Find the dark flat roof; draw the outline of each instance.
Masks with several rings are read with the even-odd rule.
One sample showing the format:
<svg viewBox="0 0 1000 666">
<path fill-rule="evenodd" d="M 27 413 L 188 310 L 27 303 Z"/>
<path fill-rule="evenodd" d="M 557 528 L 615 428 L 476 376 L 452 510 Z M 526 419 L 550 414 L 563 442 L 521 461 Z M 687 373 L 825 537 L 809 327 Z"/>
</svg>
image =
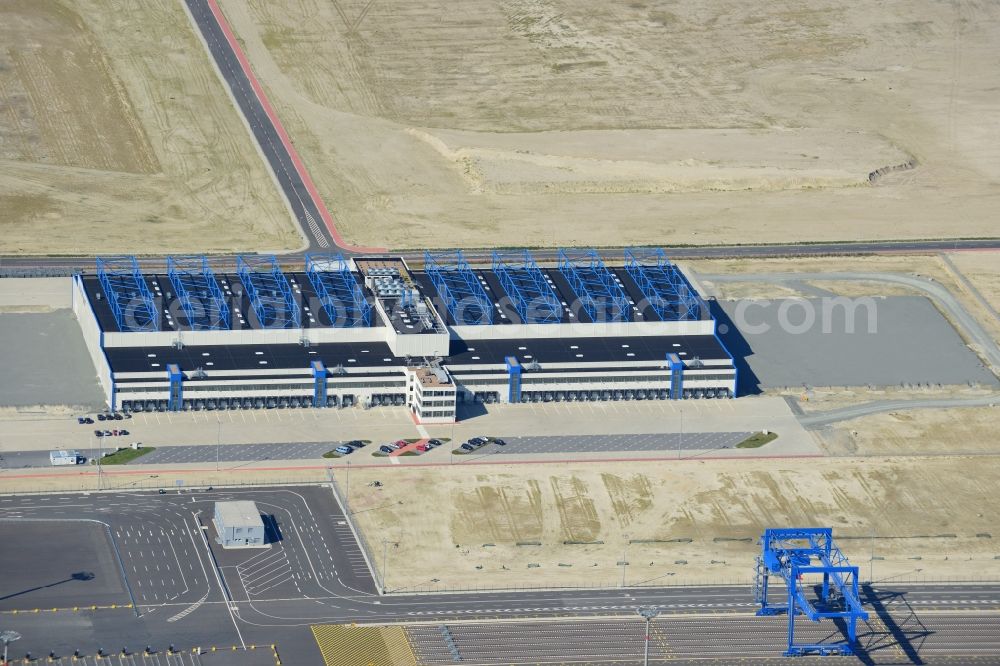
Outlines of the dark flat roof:
<svg viewBox="0 0 1000 666">
<path fill-rule="evenodd" d="M 179 350 L 171 346 L 139 348 L 107 348 L 106 353 L 113 372 L 166 372 L 167 363 L 177 363 L 185 373 L 201 368 L 207 372 L 223 370 L 254 370 L 264 374 L 269 370 L 297 368 L 308 373 L 311 362 L 321 360 L 328 369 L 341 365 L 348 369 L 355 367 L 382 367 L 403 365 L 405 360 L 394 357 L 385 342 L 365 342 L 361 343 L 338 343 L 314 344 L 307 348 L 298 344 L 203 346 L 186 346 Z"/>
<path fill-rule="evenodd" d="M 678 353 L 683 360 L 690 362 L 696 358 L 704 360 L 730 359 L 729 355 L 719 341 L 712 335 L 686 336 L 557 338 L 521 340 L 496 339 L 468 341 L 452 341 L 450 355 L 445 361 L 445 365 L 503 364 L 505 356 L 515 356 L 523 364 L 535 361 L 543 365 L 547 363 L 590 363 L 663 361 L 668 353 Z"/>
<path fill-rule="evenodd" d="M 312 361 L 321 359 L 328 370 L 342 364 L 345 369 L 362 368 L 383 372 L 405 365 L 405 359 L 394 357 L 385 342 L 315 344 L 307 348 L 296 344 L 208 346 L 187 346 L 179 350 L 173 347 L 137 348 L 110 348 L 106 350 L 111 369 L 116 372 L 165 372 L 168 363 L 177 363 L 185 373 L 201 368 L 206 371 L 237 370 L 256 371 L 252 376 L 265 375 L 269 370 L 298 369 L 307 374 Z M 713 335 L 692 336 L 558 338 L 554 339 L 496 339 L 473 341 L 451 341 L 450 354 L 444 361 L 444 365 L 503 365 L 506 356 L 515 356 L 523 365 L 535 360 L 543 365 L 547 363 L 603 363 L 662 362 L 668 353 L 677 353 L 685 361 L 730 359 L 727 352 Z"/>
</svg>

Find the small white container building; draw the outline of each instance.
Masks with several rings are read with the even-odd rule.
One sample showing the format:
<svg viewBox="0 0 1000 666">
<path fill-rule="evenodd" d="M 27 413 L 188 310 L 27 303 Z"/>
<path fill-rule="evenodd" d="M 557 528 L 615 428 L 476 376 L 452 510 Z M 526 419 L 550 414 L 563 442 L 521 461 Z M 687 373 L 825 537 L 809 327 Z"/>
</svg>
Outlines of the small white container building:
<svg viewBox="0 0 1000 666">
<path fill-rule="evenodd" d="M 75 465 L 80 464 L 81 460 L 78 451 L 56 450 L 58 451 L 50 451 L 50 462 L 52 466 Z"/>
<path fill-rule="evenodd" d="M 215 511 L 214 522 L 219 538 L 219 543 L 225 548 L 266 547 L 264 526 L 261 516 L 253 501 L 228 501 L 215 503 Z"/>
</svg>

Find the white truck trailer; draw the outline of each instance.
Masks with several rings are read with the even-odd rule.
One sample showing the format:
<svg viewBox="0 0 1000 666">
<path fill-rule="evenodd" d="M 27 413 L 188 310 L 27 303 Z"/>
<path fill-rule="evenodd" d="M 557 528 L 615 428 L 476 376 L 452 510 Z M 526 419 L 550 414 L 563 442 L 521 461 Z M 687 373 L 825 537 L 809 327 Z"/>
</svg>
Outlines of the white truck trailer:
<svg viewBox="0 0 1000 666">
<path fill-rule="evenodd" d="M 82 459 L 78 451 L 59 450 L 50 452 L 50 462 L 52 466 L 71 465 L 76 465 L 81 463 Z"/>
</svg>

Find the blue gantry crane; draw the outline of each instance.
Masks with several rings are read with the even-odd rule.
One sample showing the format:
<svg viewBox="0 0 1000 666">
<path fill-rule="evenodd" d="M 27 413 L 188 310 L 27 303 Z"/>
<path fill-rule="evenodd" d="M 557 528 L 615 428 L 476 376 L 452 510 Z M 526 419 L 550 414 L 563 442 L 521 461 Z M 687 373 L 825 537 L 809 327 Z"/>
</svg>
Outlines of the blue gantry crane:
<svg viewBox="0 0 1000 666">
<path fill-rule="evenodd" d="M 628 321 L 631 315 L 630 303 L 626 294 L 614 276 L 594 249 L 559 249 L 558 254 L 558 269 L 576 293 L 582 306 L 593 322 L 609 322 Z"/>
<path fill-rule="evenodd" d="M 98 278 L 106 296 L 119 330 L 125 332 L 157 332 L 160 326 L 159 309 L 142 273 L 135 256 L 96 257 L 96 263 Z"/>
<path fill-rule="evenodd" d="M 701 300 L 678 268 L 668 260 L 663 250 L 659 248 L 627 248 L 624 253 L 626 272 L 631 276 L 659 318 L 664 321 L 698 320 L 701 316 L 702 308 Z"/>
<path fill-rule="evenodd" d="M 808 654 L 831 655 L 853 655 L 857 639 L 857 620 L 867 620 L 869 616 L 862 606 L 859 596 L 858 567 L 852 566 L 834 542 L 831 528 L 780 528 L 766 529 L 761 539 L 761 553 L 758 558 L 754 589 L 755 602 L 761 605 L 756 614 L 760 616 L 788 614 L 788 643 L 784 656 L 799 656 Z M 836 643 L 796 644 L 794 639 L 795 617 L 800 614 L 815 622 L 825 619 L 841 619 L 847 624 L 848 640 Z M 770 576 L 779 576 L 786 586 L 787 604 L 770 605 L 768 599 Z M 818 575 L 823 576 L 817 600 L 807 593 L 807 584 Z"/>
<path fill-rule="evenodd" d="M 522 322 L 527 324 L 546 323 L 560 323 L 563 313 L 560 301 L 553 289 L 547 282 L 544 274 L 528 250 L 521 250 L 514 252 L 503 252 L 493 251 L 492 256 L 493 271 L 510 298 Z"/>
<path fill-rule="evenodd" d="M 257 317 L 260 327 L 264 329 L 288 329 L 301 327 L 301 312 L 290 285 L 280 268 L 275 256 L 241 255 L 237 257 L 237 273 L 244 286 L 246 294 Z"/>
<path fill-rule="evenodd" d="M 324 254 L 320 255 L 306 254 L 305 259 L 306 273 L 326 314 L 334 327 L 368 327 L 371 323 L 371 306 L 367 300 L 360 285 L 354 277 L 348 261 L 341 255 Z"/>
<path fill-rule="evenodd" d="M 218 284 L 205 256 L 168 256 L 167 261 L 168 276 L 175 290 L 189 324 L 192 330 L 227 330 L 231 328 L 230 312 L 224 295 Z"/>
<path fill-rule="evenodd" d="M 484 325 L 493 323 L 493 303 L 460 250 L 434 253 L 426 250 L 424 256 L 425 270 L 456 325 Z"/>
</svg>

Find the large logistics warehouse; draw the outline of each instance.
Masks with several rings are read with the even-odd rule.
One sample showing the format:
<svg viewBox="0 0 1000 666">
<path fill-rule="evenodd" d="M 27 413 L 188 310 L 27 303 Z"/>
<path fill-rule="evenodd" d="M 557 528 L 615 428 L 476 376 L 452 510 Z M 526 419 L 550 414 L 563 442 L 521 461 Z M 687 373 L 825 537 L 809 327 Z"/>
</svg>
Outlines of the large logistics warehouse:
<svg viewBox="0 0 1000 666">
<path fill-rule="evenodd" d="M 731 356 L 716 336 L 716 323 L 686 276 L 658 250 L 625 250 L 622 265 L 610 266 L 593 250 L 561 250 L 556 266 L 540 267 L 528 251 L 493 253 L 491 266 L 472 267 L 459 252 L 426 253 L 423 269 L 415 270 L 399 257 L 306 256 L 304 270 L 284 271 L 274 257 L 238 257 L 234 273 L 215 272 L 204 257 L 169 257 L 165 271 L 143 273 L 135 257 L 98 258 L 96 275 L 74 277 L 73 305 L 111 409 L 153 411 L 397 405 L 408 409 L 418 423 L 441 423 L 455 420 L 457 403 L 641 400 L 734 397 L 737 373 Z"/>
</svg>

